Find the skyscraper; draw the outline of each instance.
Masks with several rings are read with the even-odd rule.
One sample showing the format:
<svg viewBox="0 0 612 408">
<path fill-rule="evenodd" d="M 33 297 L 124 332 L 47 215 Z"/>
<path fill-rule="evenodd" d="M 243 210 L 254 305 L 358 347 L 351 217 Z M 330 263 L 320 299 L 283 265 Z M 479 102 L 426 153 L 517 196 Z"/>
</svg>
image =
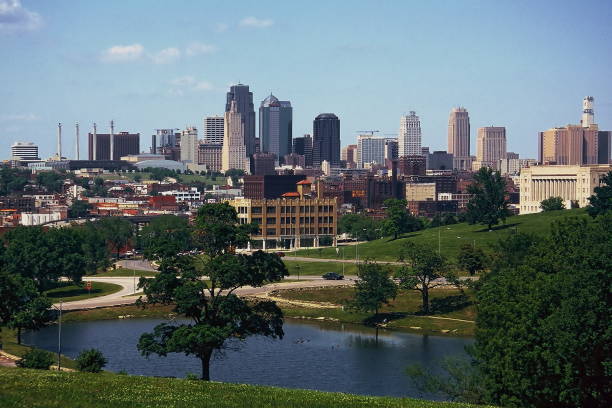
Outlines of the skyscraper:
<svg viewBox="0 0 612 408">
<path fill-rule="evenodd" d="M 224 136 L 224 116 L 209 116 L 204 118 L 204 128 L 203 139 L 204 143 L 222 144 Z"/>
<path fill-rule="evenodd" d="M 322 113 L 316 117 L 313 123 L 313 167 L 320 167 L 323 161 L 328 161 L 332 167 L 338 167 L 340 164 L 340 120 L 334 113 Z"/>
<path fill-rule="evenodd" d="M 292 152 L 292 109 L 290 101 L 279 101 L 274 95 L 270 94 L 261 104 L 259 110 L 259 138 L 261 145 L 261 152 L 272 153 L 276 155 L 276 160 L 282 163 L 284 155 L 288 154 Z"/>
<path fill-rule="evenodd" d="M 357 159 L 357 150 L 358 146 L 353 144 L 352 145 L 348 145 L 342 148 L 341 153 L 341 159 L 342 161 L 346 162 L 346 167 L 348 168 L 352 168 L 356 167 Z"/>
<path fill-rule="evenodd" d="M 305 167 L 312 167 L 313 157 L 313 146 L 312 137 L 310 134 L 306 134 L 302 137 L 297 137 L 293 139 L 293 153 L 304 156 L 305 160 Z"/>
<path fill-rule="evenodd" d="M 470 126 L 469 115 L 466 109 L 462 107 L 452 108 L 450 113 L 448 125 L 448 153 L 453 155 L 453 168 L 460 170 L 471 170 L 470 145 Z"/>
<path fill-rule="evenodd" d="M 96 133 L 95 144 L 94 148 L 94 133 L 88 133 L 89 151 L 89 160 L 119 160 L 121 157 L 140 153 L 140 134 L 138 133 L 132 134 L 128 132 L 122 132 L 118 133 L 114 133 L 111 142 L 111 134 L 104 134 Z M 111 147 L 113 152 L 113 156 L 111 159 Z"/>
<path fill-rule="evenodd" d="M 483 127 L 478 128 L 477 143 L 477 156 L 474 171 L 482 167 L 488 167 L 499 171 L 499 161 L 506 158 L 506 131 L 505 127 Z"/>
<path fill-rule="evenodd" d="M 15 142 L 11 147 L 11 154 L 12 158 L 14 158 L 25 161 L 31 160 L 36 161 L 40 160 L 38 153 L 38 145 L 31 142 Z"/>
<path fill-rule="evenodd" d="M 198 135 L 197 128 L 191 126 L 182 131 L 180 142 L 180 158 L 182 162 L 187 162 L 197 164 L 198 160 Z"/>
<path fill-rule="evenodd" d="M 398 140 L 399 156 L 404 156 L 421 155 L 421 131 L 420 120 L 414 111 L 410 111 L 408 115 L 403 115 L 400 120 L 400 128 Z"/>
<path fill-rule="evenodd" d="M 369 164 L 385 165 L 385 146 L 386 138 L 370 135 L 358 135 L 357 154 L 357 167 L 364 168 Z"/>
<path fill-rule="evenodd" d="M 245 143 L 244 130 L 244 124 L 242 120 L 242 115 L 238 112 L 236 100 L 232 100 L 230 104 L 230 110 L 224 114 L 224 138 L 222 150 L 222 166 L 221 171 L 224 172 L 231 169 L 241 169 L 248 172 L 248 162 Z"/>
<path fill-rule="evenodd" d="M 242 115 L 241 118 L 244 130 L 243 134 L 247 157 L 250 156 L 256 152 L 255 116 L 253 100 L 253 94 L 249 90 L 249 85 L 238 84 L 236 85 L 232 85 L 229 92 L 227 92 L 226 113 L 230 111 L 231 107 L 231 102 L 235 100 L 236 106 L 236 112 Z"/>
</svg>

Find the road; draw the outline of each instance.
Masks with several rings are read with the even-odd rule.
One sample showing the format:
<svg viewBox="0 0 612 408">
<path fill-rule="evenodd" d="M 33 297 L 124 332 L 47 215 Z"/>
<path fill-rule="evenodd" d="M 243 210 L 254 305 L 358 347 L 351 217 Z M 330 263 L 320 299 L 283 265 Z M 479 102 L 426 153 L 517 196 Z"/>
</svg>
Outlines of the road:
<svg viewBox="0 0 612 408">
<path fill-rule="evenodd" d="M 115 293 L 109 295 L 63 303 L 62 310 L 79 310 L 133 304 L 140 295 L 134 295 L 138 290 L 132 277 L 88 277 L 86 280 L 94 282 L 103 282 L 115 284 L 122 286 L 121 290 Z M 302 275 L 299 282 L 286 282 L 270 284 L 260 287 L 244 287 L 236 290 L 235 293 L 239 295 L 251 296 L 263 294 L 278 289 L 290 289 L 308 287 L 322 287 L 345 286 L 354 285 L 354 277 L 348 277 L 344 280 L 337 281 L 325 280 L 318 276 L 306 276 Z M 53 305 L 59 308 L 59 304 Z"/>
</svg>

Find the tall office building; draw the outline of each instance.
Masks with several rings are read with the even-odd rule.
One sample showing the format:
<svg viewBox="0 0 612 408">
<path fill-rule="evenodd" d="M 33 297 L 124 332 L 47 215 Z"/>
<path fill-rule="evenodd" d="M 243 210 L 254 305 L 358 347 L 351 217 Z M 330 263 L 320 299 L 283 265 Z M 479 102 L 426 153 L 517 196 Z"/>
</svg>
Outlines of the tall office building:
<svg viewBox="0 0 612 408">
<path fill-rule="evenodd" d="M 448 153 L 453 155 L 453 168 L 460 170 L 471 170 L 470 143 L 470 124 L 469 115 L 466 109 L 462 107 L 452 108 L 450 113 L 448 125 Z"/>
<path fill-rule="evenodd" d="M 267 98 L 262 101 L 259 110 L 259 129 L 260 151 L 266 153 L 272 153 L 276 155 L 276 159 L 280 162 L 284 161 L 284 156 L 292 152 L 292 109 L 290 101 L 279 101 L 274 95 L 270 94 Z"/>
<path fill-rule="evenodd" d="M 347 168 L 352 168 L 356 167 L 357 163 L 357 152 L 358 146 L 354 144 L 352 145 L 348 145 L 342 148 L 341 153 L 341 161 L 345 162 Z"/>
<path fill-rule="evenodd" d="M 357 166 L 360 168 L 364 168 L 371 164 L 385 165 L 385 146 L 386 138 L 369 135 L 358 135 L 357 152 Z"/>
<path fill-rule="evenodd" d="M 386 138 L 385 141 L 385 160 L 394 160 L 398 159 L 399 155 L 399 143 L 397 138 Z"/>
<path fill-rule="evenodd" d="M 322 113 L 316 117 L 313 123 L 313 167 L 320 167 L 324 161 L 328 161 L 332 167 L 339 167 L 340 163 L 340 120 L 334 113 Z"/>
<path fill-rule="evenodd" d="M 224 120 L 225 124 L 224 131 L 224 138 L 222 150 L 222 166 L 221 171 L 224 172 L 231 169 L 241 169 L 248 173 L 249 168 L 244 134 L 244 124 L 242 120 L 242 115 L 238 112 L 236 100 L 232 100 L 230 106 L 230 110 L 225 113 Z"/>
<path fill-rule="evenodd" d="M 308 167 L 312 167 L 313 163 L 313 148 L 312 135 L 306 134 L 302 137 L 297 137 L 293 139 L 293 153 L 304 156 L 305 166 Z"/>
<path fill-rule="evenodd" d="M 236 105 L 236 112 L 241 114 L 241 120 L 243 124 L 244 132 L 244 143 L 247 156 L 250 156 L 256 152 L 257 143 L 256 143 L 255 120 L 255 114 L 253 100 L 253 94 L 249 90 L 249 85 L 238 84 L 236 85 L 232 85 L 229 92 L 227 92 L 226 113 L 230 111 L 231 107 L 231 102 L 234 101 Z"/>
<path fill-rule="evenodd" d="M 400 127 L 398 141 L 398 147 L 399 149 L 398 156 L 404 156 L 421 155 L 421 131 L 420 120 L 414 111 L 410 111 L 408 115 L 403 115 L 400 120 Z"/>
<path fill-rule="evenodd" d="M 203 139 L 204 143 L 222 144 L 224 136 L 224 116 L 209 116 L 204 118 L 204 128 Z"/>
<path fill-rule="evenodd" d="M 140 134 L 138 133 L 133 134 L 128 132 L 114 133 L 111 142 L 111 134 L 104 134 L 96 133 L 94 148 L 94 133 L 88 133 L 89 150 L 88 154 L 89 160 L 118 160 L 124 156 L 139 154 L 140 152 Z M 111 147 L 112 145 L 113 154 L 111 159 Z"/>
<path fill-rule="evenodd" d="M 31 142 L 16 142 L 11 145 L 11 154 L 12 158 L 24 161 L 36 161 L 40 160 L 39 155 L 38 149 L 38 145 Z"/>
<path fill-rule="evenodd" d="M 197 128 L 191 126 L 183 130 L 181 135 L 180 144 L 180 158 L 182 162 L 187 162 L 197 164 L 198 160 L 198 135 Z"/>
<path fill-rule="evenodd" d="M 222 166 L 222 151 L 223 147 L 222 143 L 204 143 L 200 142 L 198 146 L 198 165 L 205 165 L 208 170 L 217 172 L 221 170 Z"/>
<path fill-rule="evenodd" d="M 488 167 L 499 171 L 499 160 L 506 158 L 506 131 L 505 127 L 484 127 L 478 128 L 477 141 L 477 152 L 476 161 L 473 166 L 473 170 L 477 170 L 482 167 Z"/>
<path fill-rule="evenodd" d="M 610 139 L 609 132 L 599 131 L 595 123 L 586 128 L 580 125 L 567 125 L 566 127 L 554 128 L 539 133 L 539 161 L 543 164 L 570 165 L 607 164 L 610 156 Z"/>
</svg>

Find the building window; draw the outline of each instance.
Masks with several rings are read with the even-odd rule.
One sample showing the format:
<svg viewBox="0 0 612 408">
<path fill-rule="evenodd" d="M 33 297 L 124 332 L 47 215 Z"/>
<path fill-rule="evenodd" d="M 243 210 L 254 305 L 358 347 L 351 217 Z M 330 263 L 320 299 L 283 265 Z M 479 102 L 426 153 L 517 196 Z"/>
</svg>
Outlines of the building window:
<svg viewBox="0 0 612 408">
<path fill-rule="evenodd" d="M 276 218 L 274 217 L 267 217 L 266 219 L 266 223 L 269 224 L 276 224 Z"/>
<path fill-rule="evenodd" d="M 272 228 L 270 228 L 266 230 L 266 234 L 269 235 L 276 235 L 276 230 Z"/>
<path fill-rule="evenodd" d="M 275 213 L 276 211 L 276 207 L 272 206 L 267 206 L 266 208 L 266 212 L 269 213 Z"/>
<path fill-rule="evenodd" d="M 262 212 L 262 207 L 252 207 L 251 211 L 253 215 L 254 214 L 261 214 Z"/>
</svg>

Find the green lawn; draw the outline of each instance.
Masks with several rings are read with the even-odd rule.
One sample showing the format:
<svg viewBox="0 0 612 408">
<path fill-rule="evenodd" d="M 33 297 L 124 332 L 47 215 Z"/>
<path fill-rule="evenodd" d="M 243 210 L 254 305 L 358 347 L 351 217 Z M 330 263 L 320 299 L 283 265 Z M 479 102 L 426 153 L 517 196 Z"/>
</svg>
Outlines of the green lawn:
<svg viewBox="0 0 612 408">
<path fill-rule="evenodd" d="M 447 408 L 473 406 L 468 404 L 444 403 L 404 398 L 372 397 L 344 394 L 225 383 L 203 382 L 195 380 L 173 379 L 120 375 L 108 373 L 93 374 L 77 372 L 73 373 L 7 368 L 0 368 L 0 405 L 4 408 L 31 407 L 68 408 L 72 407 L 85 408 L 98 408 L 103 407 L 122 408 L 211 407 L 218 408 L 241 407 L 292 407 L 316 408 L 364 407 Z"/>
<path fill-rule="evenodd" d="M 343 270 L 343 263 L 339 262 L 311 262 L 293 261 L 283 260 L 289 272 L 292 279 L 298 278 L 298 265 L 299 267 L 299 275 L 313 275 L 320 276 L 328 272 L 334 272 L 342 274 Z M 344 275 L 352 275 L 356 274 L 356 268 L 355 264 L 349 263 L 344 263 Z"/>
<path fill-rule="evenodd" d="M 370 324 L 388 319 L 387 327 L 392 328 L 409 330 L 424 333 L 445 334 L 463 336 L 472 336 L 474 332 L 476 312 L 471 292 L 466 291 L 467 298 L 461 298 L 459 290 L 452 288 L 440 288 L 430 291 L 430 301 L 435 312 L 428 316 L 420 314 L 421 299 L 420 293 L 413 291 L 401 290 L 396 298 L 382 307 L 377 317 L 373 320 L 373 313 L 366 313 L 350 311 L 345 308 L 322 308 L 295 306 L 290 304 L 281 304 L 283 311 L 287 317 L 324 318 L 328 320 L 335 320 L 346 323 L 363 324 Z M 284 298 L 290 300 L 324 303 L 330 303 L 341 306 L 354 297 L 354 288 L 350 287 L 312 288 L 280 290 L 273 292 L 273 296 Z M 457 319 L 466 321 L 450 320 Z"/>
<path fill-rule="evenodd" d="M 108 295 L 119 291 L 123 288 L 116 284 L 101 282 L 92 282 L 92 288 L 89 292 L 85 287 L 84 283 L 80 285 L 75 285 L 69 282 L 62 282 L 59 287 L 45 291 L 45 294 L 53 301 L 57 301 L 61 300 L 65 302 L 73 301 L 90 298 Z"/>
<path fill-rule="evenodd" d="M 492 231 L 488 231 L 486 226 L 478 225 L 471 225 L 464 223 L 428 229 L 408 234 L 396 240 L 385 238 L 369 242 L 361 243 L 358 246 L 359 259 L 364 259 L 368 258 L 381 261 L 397 261 L 400 250 L 404 242 L 411 240 L 428 245 L 436 249 L 440 247 L 441 253 L 450 258 L 455 258 L 462 244 L 473 244 L 485 248 L 491 243 L 495 242 L 517 231 L 529 233 L 542 234 L 548 233 L 552 222 L 568 216 L 586 216 L 585 209 L 573 209 L 509 217 L 506 222 L 495 227 Z M 340 252 L 336 254 L 336 248 L 310 249 L 296 251 L 289 254 L 289 256 L 298 256 L 320 258 L 342 259 L 342 250 L 346 259 L 355 259 L 356 245 L 340 246 Z"/>
<path fill-rule="evenodd" d="M 117 269 L 99 273 L 94 276 L 99 277 L 131 277 L 135 274 L 138 277 L 152 277 L 156 276 L 158 272 L 153 271 L 137 270 L 122 268 L 117 268 Z"/>
</svg>

